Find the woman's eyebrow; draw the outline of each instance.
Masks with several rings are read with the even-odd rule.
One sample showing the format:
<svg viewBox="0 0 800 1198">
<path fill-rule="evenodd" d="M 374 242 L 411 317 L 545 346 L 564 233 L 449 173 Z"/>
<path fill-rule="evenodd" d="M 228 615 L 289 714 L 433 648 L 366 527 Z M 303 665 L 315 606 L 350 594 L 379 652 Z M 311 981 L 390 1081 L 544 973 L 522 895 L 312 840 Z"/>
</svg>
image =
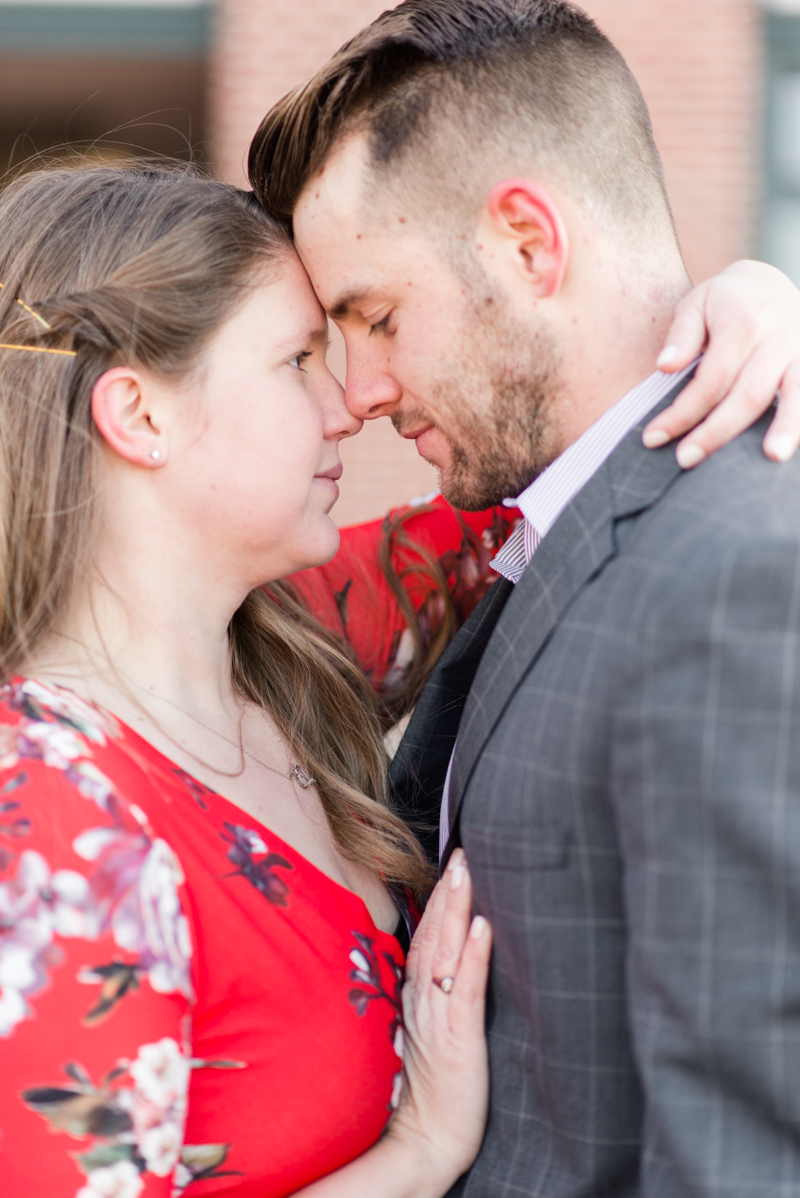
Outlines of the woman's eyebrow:
<svg viewBox="0 0 800 1198">
<path fill-rule="evenodd" d="M 328 339 L 328 332 L 327 323 L 284 338 L 275 348 L 275 352 L 279 354 L 287 350 L 296 349 L 300 344 L 327 345 Z"/>
</svg>

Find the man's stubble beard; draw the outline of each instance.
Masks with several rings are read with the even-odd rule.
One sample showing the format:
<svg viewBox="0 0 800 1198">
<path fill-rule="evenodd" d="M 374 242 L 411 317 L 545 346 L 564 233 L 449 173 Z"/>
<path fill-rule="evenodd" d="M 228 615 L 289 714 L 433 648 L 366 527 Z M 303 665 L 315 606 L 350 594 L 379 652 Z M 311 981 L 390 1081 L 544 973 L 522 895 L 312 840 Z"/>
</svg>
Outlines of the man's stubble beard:
<svg viewBox="0 0 800 1198">
<path fill-rule="evenodd" d="M 451 461 L 448 468 L 439 468 L 441 490 L 445 498 L 457 509 L 478 511 L 501 503 L 504 498 L 518 496 L 557 456 L 552 404 L 559 389 L 560 376 L 555 338 L 543 322 L 536 331 L 515 321 L 496 294 L 490 300 L 471 310 L 465 322 L 461 353 L 452 357 L 439 378 L 430 382 L 431 412 L 421 409 L 395 413 L 392 419 L 398 431 L 435 417 L 435 424 L 448 443 Z"/>
</svg>

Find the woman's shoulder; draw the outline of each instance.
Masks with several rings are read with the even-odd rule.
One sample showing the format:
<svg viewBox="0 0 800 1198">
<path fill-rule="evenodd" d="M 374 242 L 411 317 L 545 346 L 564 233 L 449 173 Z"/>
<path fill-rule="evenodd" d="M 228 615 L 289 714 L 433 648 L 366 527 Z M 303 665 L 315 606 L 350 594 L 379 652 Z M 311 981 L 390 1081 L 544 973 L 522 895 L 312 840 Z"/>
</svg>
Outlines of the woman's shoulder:
<svg viewBox="0 0 800 1198">
<path fill-rule="evenodd" d="M 17 910 L 20 895 L 51 895 L 49 938 L 56 935 L 94 940 L 113 928 L 121 947 L 146 960 L 146 972 L 160 992 L 177 991 L 190 997 L 188 926 L 177 895 L 185 880 L 178 856 L 150 822 L 144 773 L 125 749 L 124 729 L 113 717 L 72 693 L 31 679 L 15 679 L 0 689 L 0 918 L 8 921 Z M 148 903 L 155 894 L 168 898 L 171 932 L 152 941 L 152 929 L 145 926 Z"/>
<path fill-rule="evenodd" d="M 125 780 L 127 790 L 141 791 L 143 784 L 142 769 L 136 764 L 126 729 L 112 714 L 87 701 L 73 691 L 32 678 L 17 677 L 0 688 L 0 797 L 23 786 L 33 802 L 45 794 L 52 796 L 55 787 L 66 802 L 71 797 L 83 807 L 87 798 L 106 812 L 118 788 L 117 783 Z"/>
<path fill-rule="evenodd" d="M 32 678 L 16 678 L 0 688 L 0 880 L 5 870 L 38 868 L 46 861 L 48 871 L 63 869 L 92 876 L 104 874 L 111 885 L 117 873 L 127 888 L 129 874 L 151 869 L 164 857 L 174 887 L 184 881 L 171 825 L 166 840 L 157 816 L 162 805 L 156 770 L 129 729 L 108 712 L 66 689 Z"/>
</svg>

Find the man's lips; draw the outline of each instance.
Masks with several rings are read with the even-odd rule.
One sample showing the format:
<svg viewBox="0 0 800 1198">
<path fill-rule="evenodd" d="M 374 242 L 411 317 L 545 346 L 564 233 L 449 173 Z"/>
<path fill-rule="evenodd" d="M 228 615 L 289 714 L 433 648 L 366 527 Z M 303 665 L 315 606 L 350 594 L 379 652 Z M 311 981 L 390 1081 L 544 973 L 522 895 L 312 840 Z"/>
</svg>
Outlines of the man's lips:
<svg viewBox="0 0 800 1198">
<path fill-rule="evenodd" d="M 430 424 L 424 425 L 416 424 L 398 428 L 395 426 L 400 434 L 404 439 L 415 440 L 435 426 Z"/>
<path fill-rule="evenodd" d="M 434 434 L 438 431 L 437 426 L 433 424 L 422 424 L 416 423 L 401 427 L 394 426 L 404 439 L 415 441 L 417 450 L 420 456 L 436 464 L 432 456 L 434 448 L 432 443 Z"/>
<path fill-rule="evenodd" d="M 434 453 L 435 449 L 434 442 L 435 435 L 438 431 L 436 426 L 431 425 L 417 432 L 414 437 L 417 450 L 420 456 L 429 461 L 434 461 Z"/>
</svg>

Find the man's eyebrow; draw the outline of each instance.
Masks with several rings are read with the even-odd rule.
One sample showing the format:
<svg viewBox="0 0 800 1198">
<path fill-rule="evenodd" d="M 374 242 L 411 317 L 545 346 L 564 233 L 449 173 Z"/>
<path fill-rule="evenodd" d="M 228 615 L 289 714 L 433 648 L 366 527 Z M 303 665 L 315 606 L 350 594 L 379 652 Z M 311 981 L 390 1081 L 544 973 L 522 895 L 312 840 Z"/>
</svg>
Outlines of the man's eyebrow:
<svg viewBox="0 0 800 1198">
<path fill-rule="evenodd" d="M 344 294 L 329 310 L 329 314 L 333 320 L 338 320 L 342 319 L 348 315 L 351 308 L 363 302 L 370 295 L 370 288 L 366 288 L 354 289 Z"/>
</svg>

